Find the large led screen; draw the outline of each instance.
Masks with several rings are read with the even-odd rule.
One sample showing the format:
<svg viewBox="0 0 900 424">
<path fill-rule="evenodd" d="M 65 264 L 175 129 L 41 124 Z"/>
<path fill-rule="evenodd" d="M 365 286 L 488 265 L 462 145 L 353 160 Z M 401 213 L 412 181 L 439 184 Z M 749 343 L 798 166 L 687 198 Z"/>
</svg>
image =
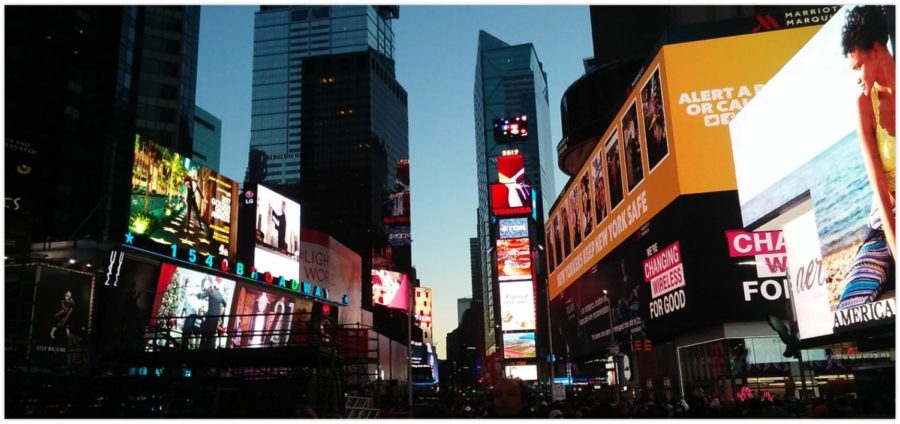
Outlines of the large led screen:
<svg viewBox="0 0 900 424">
<path fill-rule="evenodd" d="M 185 259 L 192 250 L 199 255 L 201 262 L 212 256 L 217 263 L 220 258 L 233 258 L 236 247 L 237 201 L 238 184 L 210 169 L 199 165 L 191 160 L 156 144 L 135 136 L 130 213 L 128 223 L 128 230 L 133 239 L 133 245 L 146 248 L 166 255 Z M 126 235 L 126 243 L 132 242 Z"/>
<path fill-rule="evenodd" d="M 737 116 L 730 125 L 738 189 L 744 226 L 754 226 L 781 218 L 777 222 L 792 221 L 784 226 L 791 294 L 801 337 L 807 339 L 884 323 L 893 324 L 895 305 L 895 261 L 891 242 L 895 229 L 893 209 L 896 161 L 892 134 L 884 122 L 893 122 L 895 101 L 877 81 L 879 74 L 870 71 L 884 63 L 894 68 L 893 47 L 879 40 L 868 46 L 844 49 L 845 31 L 862 31 L 887 37 L 885 28 L 893 28 L 894 22 L 887 22 L 880 7 L 868 6 L 859 8 L 846 7 L 839 11 L 821 29 Z M 798 200 L 809 196 L 810 214 L 801 220 L 796 213 L 787 213 Z M 820 285 L 828 290 L 826 295 L 816 289 Z M 810 268 L 808 260 L 814 260 L 815 266 Z M 863 56 L 864 62 L 853 62 Z"/>
<path fill-rule="evenodd" d="M 301 235 L 301 280 L 326 289 L 330 292 L 338 295 L 345 294 L 349 297 L 349 302 L 341 311 L 339 318 L 341 323 L 352 323 L 363 322 L 360 315 L 361 301 L 361 286 L 362 270 L 361 257 L 356 253 L 327 234 L 304 228 Z"/>
<path fill-rule="evenodd" d="M 495 183 L 491 185 L 492 210 L 494 214 L 498 216 L 515 215 L 523 215 L 531 213 L 531 191 L 527 190 L 523 187 L 514 183 L 510 184 Z"/>
<path fill-rule="evenodd" d="M 406 224 L 410 223 L 411 216 L 410 187 L 410 166 L 408 160 L 401 160 L 396 165 L 396 173 L 394 182 L 394 186 L 390 191 L 387 198 L 383 222 L 386 224 Z"/>
<path fill-rule="evenodd" d="M 533 284 L 531 280 L 526 281 L 508 282 L 500 283 L 501 331 L 535 330 L 535 301 Z"/>
<path fill-rule="evenodd" d="M 229 346 L 239 348 L 280 347 L 307 343 L 317 332 L 310 325 L 313 308 L 313 300 L 301 299 L 286 293 L 273 290 L 267 290 L 252 286 L 239 284 L 235 296 L 235 310 Z"/>
<path fill-rule="evenodd" d="M 497 270 L 499 281 L 507 281 L 529 279 L 532 277 L 532 265 L 529 239 L 523 238 L 519 239 L 497 240 L 496 248 L 497 262 Z"/>
<path fill-rule="evenodd" d="M 644 177 L 641 150 L 640 133 L 637 121 L 637 113 L 636 102 L 632 102 L 632 104 L 623 117 L 621 123 L 624 148 L 625 167 L 627 184 L 627 191 L 630 192 L 642 181 Z"/>
<path fill-rule="evenodd" d="M 528 223 L 527 218 L 511 218 L 507 219 L 498 219 L 499 227 L 499 239 L 523 238 L 528 237 Z"/>
<path fill-rule="evenodd" d="M 505 376 L 512 379 L 519 379 L 525 381 L 533 381 L 538 379 L 537 369 L 537 365 L 510 365 L 505 367 Z"/>
<path fill-rule="evenodd" d="M 503 339 L 504 359 L 523 359 L 536 357 L 536 353 L 535 332 L 524 332 L 522 333 L 504 333 L 502 337 Z"/>
<path fill-rule="evenodd" d="M 32 315 L 31 345 L 31 360 L 54 362 L 64 361 L 66 357 L 65 353 L 71 349 L 79 349 L 85 346 L 91 326 L 92 293 L 94 278 L 90 273 L 73 271 L 46 265 L 35 267 L 36 290 Z M 29 295 L 27 300 L 33 299 Z"/>
<path fill-rule="evenodd" d="M 169 264 L 163 263 L 160 270 L 156 296 L 153 309 L 157 318 L 155 323 L 159 326 L 159 342 L 190 349 L 210 349 L 226 347 L 229 318 L 235 286 L 235 281 L 218 277 Z"/>
<path fill-rule="evenodd" d="M 517 115 L 519 116 L 506 117 L 502 117 L 495 120 L 493 126 L 494 140 L 499 143 L 502 143 L 524 139 L 528 137 L 528 119 L 526 115 Z"/>
<path fill-rule="evenodd" d="M 300 264 L 292 258 L 275 251 L 261 247 L 254 248 L 254 266 L 262 272 L 268 272 L 275 277 L 282 277 L 287 281 L 293 280 L 300 281 Z"/>
<path fill-rule="evenodd" d="M 386 270 L 374 269 L 371 271 L 372 279 L 372 283 L 373 303 L 396 309 L 408 310 L 409 290 L 407 274 Z"/>
<path fill-rule="evenodd" d="M 255 233 L 257 247 L 265 249 L 290 259 L 296 262 L 298 258 L 300 242 L 301 208 L 299 204 L 261 185 L 257 185 L 256 199 L 257 205 L 255 222 L 256 234 Z"/>
</svg>

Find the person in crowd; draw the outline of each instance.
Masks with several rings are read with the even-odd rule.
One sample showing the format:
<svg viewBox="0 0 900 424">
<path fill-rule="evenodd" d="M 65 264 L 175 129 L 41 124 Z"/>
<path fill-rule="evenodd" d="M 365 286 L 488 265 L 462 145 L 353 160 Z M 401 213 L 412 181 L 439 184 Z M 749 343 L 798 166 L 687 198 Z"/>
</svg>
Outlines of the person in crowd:
<svg viewBox="0 0 900 424">
<path fill-rule="evenodd" d="M 492 393 L 492 401 L 491 408 L 488 414 L 487 418 L 534 418 L 530 409 L 531 395 L 530 390 L 522 380 L 516 379 L 501 378 L 495 384 Z"/>
</svg>

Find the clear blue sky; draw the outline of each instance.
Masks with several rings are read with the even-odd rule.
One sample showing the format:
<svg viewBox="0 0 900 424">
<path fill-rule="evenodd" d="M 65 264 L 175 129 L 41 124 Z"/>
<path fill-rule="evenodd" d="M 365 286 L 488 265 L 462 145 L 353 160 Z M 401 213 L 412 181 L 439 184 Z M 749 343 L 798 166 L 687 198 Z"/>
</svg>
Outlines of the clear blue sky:
<svg viewBox="0 0 900 424">
<path fill-rule="evenodd" d="M 583 74 L 583 58 L 593 56 L 588 5 L 570 6 L 401 6 L 400 19 L 394 21 L 397 78 L 409 94 L 409 135 L 411 170 L 413 261 L 423 286 L 432 288 L 436 302 L 434 310 L 435 341 L 441 358 L 445 358 L 446 334 L 457 327 L 456 299 L 471 296 L 469 238 L 475 236 L 475 213 L 477 201 L 473 97 L 478 31 L 483 29 L 511 45 L 533 43 L 548 75 L 553 155 L 550 159 L 556 172 L 556 194 L 568 180 L 556 167 L 555 147 L 561 137 L 559 109 L 560 99 L 566 88 Z M 259 7 L 221 6 L 202 6 L 196 103 L 222 120 L 222 143 L 221 172 L 232 179 L 243 181 L 249 147 L 253 29 L 253 14 Z"/>
</svg>

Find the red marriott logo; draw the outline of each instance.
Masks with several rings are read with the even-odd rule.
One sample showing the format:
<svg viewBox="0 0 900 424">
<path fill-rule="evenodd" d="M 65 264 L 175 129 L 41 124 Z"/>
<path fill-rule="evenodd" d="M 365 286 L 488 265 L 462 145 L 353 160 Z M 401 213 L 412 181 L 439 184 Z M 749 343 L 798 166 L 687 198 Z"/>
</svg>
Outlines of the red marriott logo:
<svg viewBox="0 0 900 424">
<path fill-rule="evenodd" d="M 762 31 L 766 31 L 778 29 L 782 29 L 781 28 L 780 24 L 770 15 L 764 15 L 756 16 L 757 21 L 757 25 L 752 29 L 752 33 L 756 33 Z"/>
</svg>

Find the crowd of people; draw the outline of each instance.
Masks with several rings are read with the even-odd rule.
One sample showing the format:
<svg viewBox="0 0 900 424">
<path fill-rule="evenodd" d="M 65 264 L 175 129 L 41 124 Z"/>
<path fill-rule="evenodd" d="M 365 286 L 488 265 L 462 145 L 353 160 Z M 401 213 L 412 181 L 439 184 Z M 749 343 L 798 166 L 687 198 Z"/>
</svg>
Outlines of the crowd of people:
<svg viewBox="0 0 900 424">
<path fill-rule="evenodd" d="M 495 384 L 489 396 L 446 403 L 436 403 L 417 407 L 414 411 L 414 418 L 536 418 L 543 419 L 602 418 L 636 418 L 653 419 L 676 418 L 891 418 L 895 416 L 893 396 L 887 394 L 881 398 L 871 400 L 864 405 L 856 398 L 845 395 L 837 396 L 810 397 L 802 400 L 792 396 L 761 399 L 757 397 L 734 401 L 724 400 L 708 395 L 701 389 L 696 389 L 686 397 L 663 401 L 655 401 L 648 398 L 633 399 L 625 394 L 616 395 L 614 390 L 594 391 L 587 395 L 561 401 L 544 401 L 533 398 L 529 387 L 523 381 L 512 379 L 502 379 Z"/>
</svg>

